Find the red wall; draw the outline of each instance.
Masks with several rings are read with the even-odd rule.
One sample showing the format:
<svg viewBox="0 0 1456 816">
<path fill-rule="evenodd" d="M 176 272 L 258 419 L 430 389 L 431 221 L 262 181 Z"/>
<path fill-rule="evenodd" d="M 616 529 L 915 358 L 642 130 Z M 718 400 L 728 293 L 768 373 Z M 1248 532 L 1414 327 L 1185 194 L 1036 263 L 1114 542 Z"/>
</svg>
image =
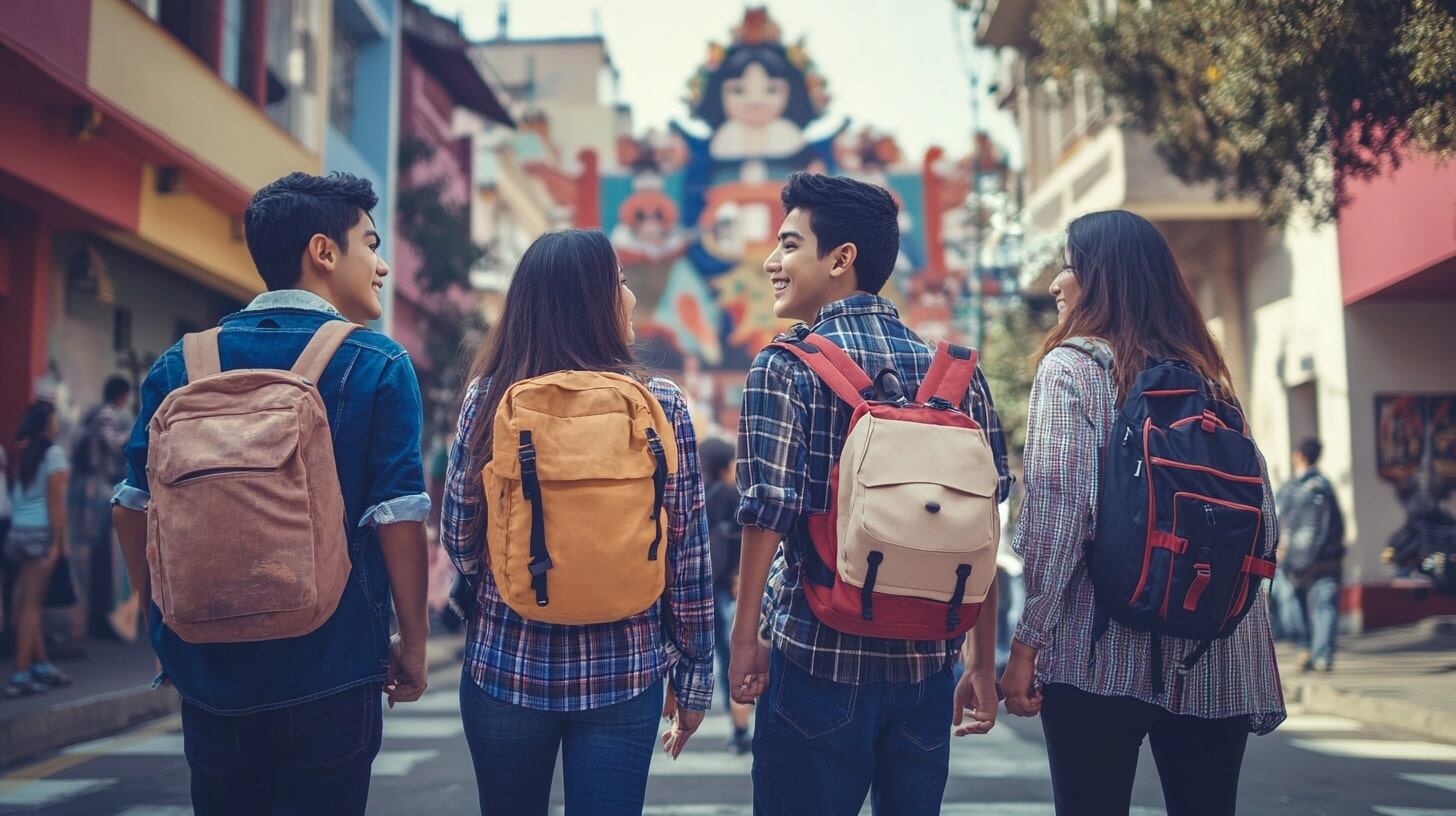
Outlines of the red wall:
<svg viewBox="0 0 1456 816">
<path fill-rule="evenodd" d="M 1407 297 L 1456 297 L 1456 235 L 1456 161 L 1439 168 L 1435 159 L 1424 154 L 1409 155 L 1400 169 L 1368 181 L 1351 184 L 1351 200 L 1338 219 L 1338 236 L 1343 298 L 1347 305 L 1376 294 L 1397 284 L 1402 285 L 1383 294 Z"/>
<path fill-rule="evenodd" d="M 92 0 L 5 0 L 0 18 L 0 33 L 14 45 L 28 49 L 54 65 L 84 82 L 87 76 L 89 44 L 89 29 Z"/>
</svg>

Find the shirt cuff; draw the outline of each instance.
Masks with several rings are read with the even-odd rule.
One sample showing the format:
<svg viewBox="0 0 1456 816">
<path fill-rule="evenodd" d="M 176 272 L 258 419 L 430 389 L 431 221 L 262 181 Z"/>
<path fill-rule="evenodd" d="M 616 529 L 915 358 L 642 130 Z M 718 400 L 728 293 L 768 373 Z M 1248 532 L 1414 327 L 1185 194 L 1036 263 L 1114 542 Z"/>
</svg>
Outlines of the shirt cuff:
<svg viewBox="0 0 1456 816">
<path fill-rule="evenodd" d="M 785 535 L 792 530 L 798 516 L 798 511 L 786 505 L 757 498 L 745 497 L 740 502 L 736 517 L 739 524 L 745 527 L 752 526 Z"/>
<path fill-rule="evenodd" d="M 680 655 L 671 670 L 671 687 L 681 709 L 697 711 L 706 711 L 711 708 L 714 680 L 712 658 L 701 660 Z"/>
<path fill-rule="evenodd" d="M 1015 630 L 1014 638 L 1030 647 L 1039 651 L 1045 648 L 1051 639 L 1050 635 L 1042 632 L 1024 621 L 1019 623 Z"/>
<path fill-rule="evenodd" d="M 365 511 L 359 525 L 378 527 L 403 522 L 421 522 L 427 519 L 431 504 L 431 499 L 426 492 L 399 497 L 375 504 Z"/>
<path fill-rule="evenodd" d="M 147 511 L 150 499 L 150 493 L 122 482 L 117 485 L 110 503 L 114 505 L 118 505 L 134 511 L 143 512 Z"/>
</svg>

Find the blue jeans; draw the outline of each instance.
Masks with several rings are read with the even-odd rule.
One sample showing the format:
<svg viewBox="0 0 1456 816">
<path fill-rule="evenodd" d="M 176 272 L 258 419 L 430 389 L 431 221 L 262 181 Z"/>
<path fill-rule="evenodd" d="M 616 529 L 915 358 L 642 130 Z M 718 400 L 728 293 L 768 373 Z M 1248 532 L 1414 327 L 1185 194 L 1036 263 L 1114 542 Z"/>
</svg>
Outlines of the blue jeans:
<svg viewBox="0 0 1456 816">
<path fill-rule="evenodd" d="M 1328 665 L 1333 661 L 1339 621 L 1338 605 L 1340 588 L 1339 578 L 1331 577 L 1319 577 L 1306 587 L 1298 587 L 1294 589 L 1295 611 L 1300 614 L 1302 627 L 1296 639 L 1300 647 L 1310 652 L 1310 660 L 1317 665 Z"/>
<path fill-rule="evenodd" d="M 715 649 L 718 672 L 718 681 L 725 710 L 731 711 L 732 699 L 726 690 L 730 689 L 728 678 L 728 666 L 731 655 L 730 647 L 732 623 L 736 612 L 736 602 L 729 592 L 718 589 L 715 593 Z"/>
<path fill-rule="evenodd" d="M 181 707 L 185 755 L 191 770 L 191 792 L 194 811 L 199 816 L 258 816 L 307 816 L 314 814 L 364 815 L 369 790 L 371 766 L 382 741 L 381 691 L 379 685 L 367 684 L 306 703 L 240 716 L 225 716 L 208 712 L 184 700 Z"/>
<path fill-rule="evenodd" d="M 466 739 L 472 756 L 482 816 L 543 816 L 547 813 L 558 751 L 562 759 L 567 812 L 573 816 L 606 816 L 642 812 L 649 768 L 663 706 L 663 683 L 661 679 L 635 698 L 596 709 L 560 712 L 531 709 L 491 697 L 467 674 L 461 679 L 460 696 Z"/>
<path fill-rule="evenodd" d="M 1270 595 L 1272 610 L 1271 621 L 1276 639 L 1292 641 L 1298 643 L 1307 641 L 1308 635 L 1303 613 L 1296 598 L 1296 591 L 1294 582 L 1281 568 L 1276 574 L 1271 586 Z"/>
<path fill-rule="evenodd" d="M 938 815 L 947 779 L 954 681 L 949 667 L 918 683 L 841 684 L 813 676 L 775 650 L 771 653 L 769 686 L 757 707 L 753 747 L 753 792 L 755 816 L 856 816 L 870 792 L 874 813 L 901 816 Z"/>
</svg>

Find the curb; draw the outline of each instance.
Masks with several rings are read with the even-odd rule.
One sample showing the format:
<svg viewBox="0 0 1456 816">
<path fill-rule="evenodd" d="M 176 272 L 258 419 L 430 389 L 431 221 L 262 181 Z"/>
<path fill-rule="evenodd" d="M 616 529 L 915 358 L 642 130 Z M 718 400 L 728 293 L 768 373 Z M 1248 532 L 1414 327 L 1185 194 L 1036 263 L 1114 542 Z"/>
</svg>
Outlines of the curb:
<svg viewBox="0 0 1456 816">
<path fill-rule="evenodd" d="M 1297 703 L 1310 713 L 1337 715 L 1380 724 L 1407 731 L 1434 740 L 1449 742 L 1456 733 L 1456 711 L 1449 711 L 1396 699 L 1349 692 L 1328 684 L 1314 681 L 1286 680 L 1284 687 L 1285 700 L 1291 704 Z"/>
<path fill-rule="evenodd" d="M 177 713 L 180 709 L 180 698 L 172 687 L 153 689 L 147 684 L 116 692 L 111 692 L 37 711 L 28 715 L 0 721 L 0 768 L 7 767 L 47 752 L 74 744 L 100 738 L 141 723 Z"/>
<path fill-rule="evenodd" d="M 79 743 L 102 738 L 143 723 L 176 714 L 180 711 L 180 697 L 172 687 L 154 689 L 148 684 L 106 693 L 45 709 L 23 716 L 0 720 L 0 769 L 5 769 L 48 752 Z M 458 650 L 464 645 L 464 636 L 436 636 L 427 643 L 426 672 L 431 673 L 459 663 Z"/>
</svg>

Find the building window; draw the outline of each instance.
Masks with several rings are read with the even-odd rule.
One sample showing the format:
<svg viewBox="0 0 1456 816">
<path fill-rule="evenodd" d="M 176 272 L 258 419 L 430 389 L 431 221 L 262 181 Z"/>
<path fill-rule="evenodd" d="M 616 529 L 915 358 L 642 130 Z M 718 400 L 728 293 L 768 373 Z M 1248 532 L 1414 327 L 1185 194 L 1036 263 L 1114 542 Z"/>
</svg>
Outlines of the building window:
<svg viewBox="0 0 1456 816">
<path fill-rule="evenodd" d="M 218 4 L 188 0 L 132 0 L 133 4 L 170 33 L 185 46 L 215 69 L 220 68 L 224 57 L 221 39 L 222 21 L 218 19 L 220 8 Z"/>
<path fill-rule="evenodd" d="M 267 112 L 272 119 L 306 145 L 317 149 L 317 123 L 316 60 L 318 8 L 316 0 L 269 0 L 267 7 L 266 63 L 267 67 Z"/>
<path fill-rule="evenodd" d="M 329 115 L 331 124 L 346 136 L 351 134 L 354 115 L 358 45 L 353 33 L 336 18 L 334 24 L 329 89 Z"/>
</svg>

